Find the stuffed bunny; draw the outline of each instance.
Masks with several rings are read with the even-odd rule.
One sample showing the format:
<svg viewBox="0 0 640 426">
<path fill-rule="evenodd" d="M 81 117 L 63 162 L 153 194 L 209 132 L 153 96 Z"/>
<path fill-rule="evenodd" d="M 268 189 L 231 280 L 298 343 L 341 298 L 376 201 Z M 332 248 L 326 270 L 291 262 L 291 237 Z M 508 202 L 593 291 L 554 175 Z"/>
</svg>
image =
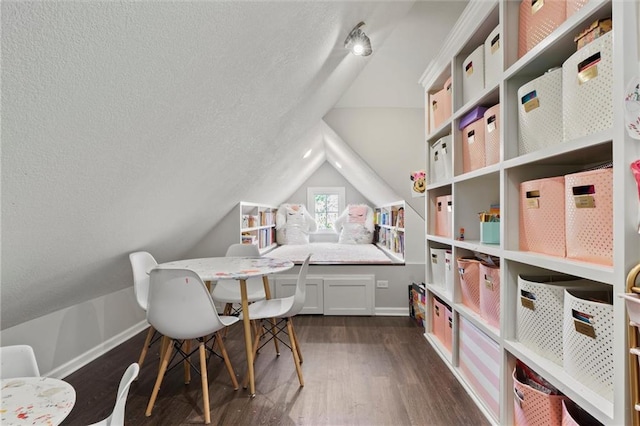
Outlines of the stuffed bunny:
<svg viewBox="0 0 640 426">
<path fill-rule="evenodd" d="M 302 204 L 281 204 L 277 211 L 276 218 L 276 237 L 278 244 L 284 245 L 287 244 L 309 244 L 309 233 L 317 231 L 317 225 L 315 220 Z"/>
</svg>

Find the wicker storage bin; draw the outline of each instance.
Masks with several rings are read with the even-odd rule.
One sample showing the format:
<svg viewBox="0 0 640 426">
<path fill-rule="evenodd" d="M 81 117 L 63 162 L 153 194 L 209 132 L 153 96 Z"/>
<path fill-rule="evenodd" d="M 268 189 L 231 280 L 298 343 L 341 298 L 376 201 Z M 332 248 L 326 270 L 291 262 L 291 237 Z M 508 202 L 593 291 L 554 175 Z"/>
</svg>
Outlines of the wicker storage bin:
<svg viewBox="0 0 640 426">
<path fill-rule="evenodd" d="M 565 184 L 566 256 L 573 259 L 605 265 L 612 265 L 613 261 L 613 168 L 606 168 L 571 174 L 565 176 Z"/>
<path fill-rule="evenodd" d="M 478 96 L 484 89 L 484 45 L 480 45 L 463 61 L 462 68 L 462 79 L 463 103 L 465 104 Z"/>
<path fill-rule="evenodd" d="M 565 288 L 588 288 L 590 282 L 567 276 L 518 276 L 516 324 L 516 339 L 532 351 L 559 365 L 563 365 L 563 317 Z"/>
<path fill-rule="evenodd" d="M 564 303 L 563 352 L 563 362 L 564 370 L 575 379 L 608 400 L 613 401 L 613 361 L 611 357 L 613 350 L 613 321 L 612 288 L 604 286 L 602 290 L 565 290 Z"/>
<path fill-rule="evenodd" d="M 566 20 L 566 0 L 523 0 L 520 5 L 519 18 L 518 53 L 519 58 L 523 56 L 544 39 Z"/>
<path fill-rule="evenodd" d="M 441 138 L 432 145 L 429 150 L 429 166 L 431 181 L 431 183 L 441 182 L 452 178 L 452 139 L 451 135 L 449 135 Z"/>
<path fill-rule="evenodd" d="M 489 88 L 496 84 L 499 81 L 503 71 L 503 53 L 501 35 L 501 27 L 499 24 L 489 35 L 485 41 L 484 46 L 484 72 L 485 88 Z"/>
<path fill-rule="evenodd" d="M 520 155 L 536 151 L 563 142 L 563 127 L 562 116 L 563 97 L 562 83 L 563 73 L 561 68 L 548 71 L 543 75 L 525 84 L 518 89 L 518 111 L 519 133 L 518 147 Z"/>
<path fill-rule="evenodd" d="M 435 235 L 451 238 L 452 232 L 452 198 L 450 194 L 446 196 L 441 196 L 436 198 L 435 232 Z"/>
<path fill-rule="evenodd" d="M 480 315 L 484 319 L 493 327 L 500 328 L 500 266 L 491 266 L 481 263 L 479 270 L 479 289 L 480 293 L 479 298 Z"/>
<path fill-rule="evenodd" d="M 613 54 L 612 47 L 613 32 L 609 32 L 593 41 L 575 53 L 565 61 L 562 67 L 562 94 L 563 98 L 562 113 L 564 140 L 571 140 L 611 128 L 613 124 L 613 100 L 612 93 L 613 75 L 612 58 Z"/>
<path fill-rule="evenodd" d="M 485 135 L 485 165 L 487 166 L 498 163 L 500 160 L 500 150 L 501 146 L 500 139 L 500 104 L 496 104 L 485 112 L 484 117 L 484 123 L 485 127 L 484 131 Z"/>
<path fill-rule="evenodd" d="M 563 257 L 566 255 L 565 230 L 565 182 L 564 177 L 552 177 L 520 183 L 520 192 L 519 233 L 519 250 L 528 251 Z"/>
<path fill-rule="evenodd" d="M 462 297 L 462 303 L 476 313 L 480 314 L 480 261 L 476 259 L 457 258 L 458 271 L 460 276 L 460 281 Z"/>
</svg>

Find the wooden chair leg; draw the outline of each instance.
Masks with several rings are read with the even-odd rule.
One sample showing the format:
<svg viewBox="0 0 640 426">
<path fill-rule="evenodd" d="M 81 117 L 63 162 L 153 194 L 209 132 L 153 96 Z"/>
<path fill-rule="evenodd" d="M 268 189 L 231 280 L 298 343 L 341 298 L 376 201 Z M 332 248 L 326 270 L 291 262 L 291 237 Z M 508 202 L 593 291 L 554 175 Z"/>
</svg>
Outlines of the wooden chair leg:
<svg viewBox="0 0 640 426">
<path fill-rule="evenodd" d="M 298 355 L 298 352 L 296 343 L 296 339 L 292 337 L 294 332 L 292 326 L 290 318 L 287 318 L 287 326 L 290 338 L 291 349 L 293 356 L 297 373 L 299 380 L 300 386 L 302 387 L 304 386 L 304 382 L 300 363 L 300 359 Z"/>
<path fill-rule="evenodd" d="M 190 357 L 186 357 L 184 361 L 183 360 L 184 368 L 184 382 L 185 384 L 189 384 L 191 379 L 191 370 L 189 361 Z M 187 354 L 189 354 L 191 350 L 191 340 L 188 339 L 183 342 L 182 346 L 182 350 Z"/>
<path fill-rule="evenodd" d="M 292 318 L 290 318 L 288 322 L 291 324 L 291 330 L 292 332 L 291 337 L 294 341 L 295 339 L 295 344 L 300 362 L 301 365 L 303 362 L 303 358 L 301 350 L 301 347 L 298 340 L 292 320 Z"/>
<path fill-rule="evenodd" d="M 150 326 L 140 355 L 138 362 L 138 363 L 141 369 L 146 356 L 146 355 L 152 339 L 155 332 L 154 326 Z"/>
<path fill-rule="evenodd" d="M 169 341 L 161 359 L 160 367 L 156 381 L 145 413 L 146 417 L 150 417 L 161 384 L 165 373 L 167 369 L 168 364 L 171 357 L 173 346 L 173 342 L 170 338 L 162 338 Z"/>
<path fill-rule="evenodd" d="M 218 331 L 214 340 L 218 341 L 220 347 L 220 351 L 231 379 L 231 381 L 234 387 L 234 390 L 237 390 L 239 387 L 236 376 L 229 358 L 224 344 L 221 336 Z"/>
<path fill-rule="evenodd" d="M 205 420 L 205 424 L 211 424 L 210 413 L 210 408 L 208 386 L 208 378 L 207 371 L 206 354 L 204 340 L 201 340 L 199 343 L 200 365 L 202 386 L 203 398 L 203 408 Z"/>
</svg>

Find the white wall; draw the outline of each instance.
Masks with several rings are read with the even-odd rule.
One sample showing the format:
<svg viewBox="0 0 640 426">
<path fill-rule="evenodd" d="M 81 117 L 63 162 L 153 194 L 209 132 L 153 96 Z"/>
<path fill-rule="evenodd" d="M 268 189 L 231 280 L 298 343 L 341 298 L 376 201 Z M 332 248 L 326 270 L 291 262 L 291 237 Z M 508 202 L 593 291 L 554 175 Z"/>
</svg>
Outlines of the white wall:
<svg viewBox="0 0 640 426">
<path fill-rule="evenodd" d="M 33 347 L 41 375 L 62 378 L 127 340 L 147 326 L 144 312 L 137 304 L 133 291 L 133 286 L 125 289 L 66 308 L 3 330 L 1 334 L 1 345 L 27 344 Z"/>
<path fill-rule="evenodd" d="M 417 212 L 420 217 L 424 218 L 425 205 L 423 197 L 413 198 L 411 192 L 410 172 L 425 169 L 426 161 L 424 134 L 424 108 L 334 108 L 323 118 L 327 123 L 389 186 Z"/>
</svg>

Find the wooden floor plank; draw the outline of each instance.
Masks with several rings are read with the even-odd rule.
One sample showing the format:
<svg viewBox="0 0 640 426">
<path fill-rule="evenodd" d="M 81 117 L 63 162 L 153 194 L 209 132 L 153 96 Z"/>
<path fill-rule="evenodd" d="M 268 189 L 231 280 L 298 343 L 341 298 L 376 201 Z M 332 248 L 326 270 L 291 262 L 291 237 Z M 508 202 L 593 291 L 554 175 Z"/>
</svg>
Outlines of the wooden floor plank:
<svg viewBox="0 0 640 426">
<path fill-rule="evenodd" d="M 246 389 L 234 391 L 223 361 L 212 357 L 208 368 L 211 415 L 213 425 L 315 425 L 319 426 L 358 425 L 466 425 L 481 426 L 489 424 L 458 382 L 423 337 L 422 330 L 407 317 L 347 317 L 310 315 L 295 317 L 296 332 L 302 348 L 305 386 L 300 389 L 290 349 L 281 344 L 281 356 L 277 357 L 272 344 L 265 346 L 256 359 L 256 398 L 250 398 Z M 194 371 L 190 385 L 183 384 L 183 371 L 180 367 L 166 374 L 151 417 L 143 415 L 157 374 L 159 350 L 156 344 L 150 349 L 138 380 L 132 384 L 126 408 L 126 425 L 184 425 L 203 424 L 202 393 L 198 374 Z M 113 408 L 117 386 L 124 371 L 129 364 L 136 361 L 145 337 L 145 331 L 66 378 L 77 390 L 77 404 L 63 425 L 86 425 L 108 416 Z M 242 328 L 234 326 L 229 329 L 225 342 L 239 382 L 244 377 L 246 366 Z"/>
</svg>

